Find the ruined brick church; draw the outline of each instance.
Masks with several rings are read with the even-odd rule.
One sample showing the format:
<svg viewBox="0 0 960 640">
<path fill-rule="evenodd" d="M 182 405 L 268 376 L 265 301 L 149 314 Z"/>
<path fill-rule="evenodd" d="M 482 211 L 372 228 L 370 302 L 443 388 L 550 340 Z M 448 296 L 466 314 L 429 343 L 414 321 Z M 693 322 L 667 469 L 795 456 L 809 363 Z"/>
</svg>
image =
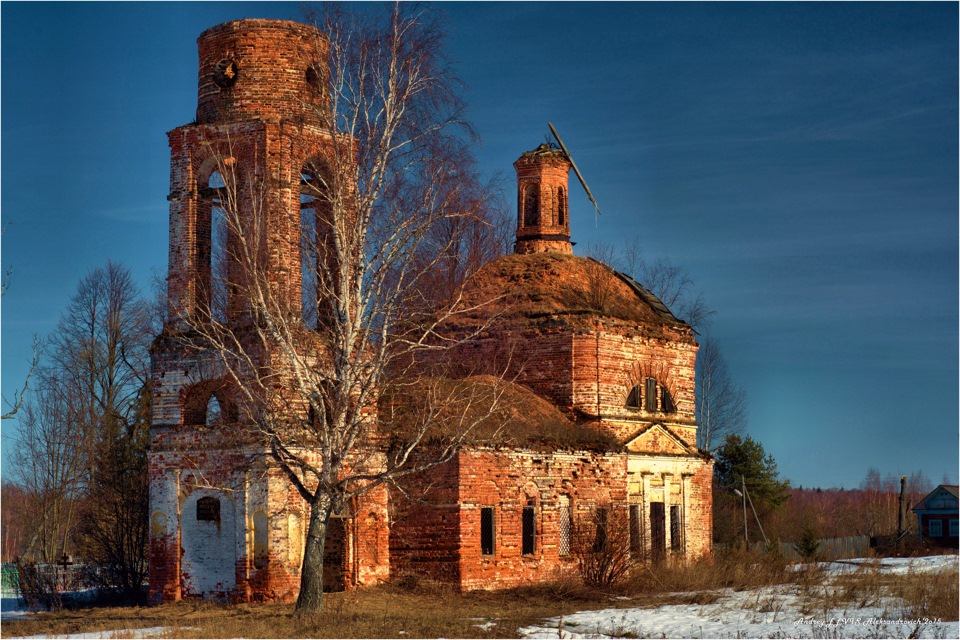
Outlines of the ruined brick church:
<svg viewBox="0 0 960 640">
<path fill-rule="evenodd" d="M 510 388 L 516 409 L 504 417 L 503 440 L 496 446 L 466 446 L 452 461 L 416 477 L 421 495 L 378 489 L 362 496 L 330 522 L 324 561 L 324 584 L 347 589 L 418 573 L 466 589 L 488 589 L 547 581 L 576 570 L 575 537 L 585 523 L 602 524 L 622 515 L 626 527 L 608 530 L 624 537 L 637 557 L 650 562 L 681 562 L 710 553 L 712 532 L 712 459 L 695 447 L 694 369 L 697 347 L 693 330 L 642 285 L 600 263 L 573 255 L 567 193 L 570 162 L 562 151 L 543 144 L 516 160 L 518 203 L 515 251 L 482 267 L 468 282 L 467 297 L 498 296 L 505 301 L 493 323 L 443 356 L 455 363 L 495 360 L 509 348 Z M 249 601 L 294 599 L 298 589 L 308 512 L 307 506 L 282 474 L 266 465 L 253 472 L 224 424 L 210 424 L 209 411 L 230 405 L 207 352 L 184 342 L 192 315 L 210 304 L 212 212 L 217 202 L 213 176 L 229 143 L 231 162 L 263 165 L 265 182 L 272 191 L 270 221 L 300 220 L 302 168 L 324 150 L 326 131 L 315 117 L 318 31 L 311 27 L 287 21 L 241 20 L 212 27 L 199 36 L 199 95 L 196 121 L 170 131 L 171 167 L 168 320 L 152 351 L 153 414 L 150 432 L 150 598 L 156 603 L 200 596 Z M 298 228 L 278 222 L 270 225 L 267 240 L 279 288 L 300 299 Z M 450 335 L 472 336 L 484 318 L 465 316 L 440 329 Z"/>
</svg>

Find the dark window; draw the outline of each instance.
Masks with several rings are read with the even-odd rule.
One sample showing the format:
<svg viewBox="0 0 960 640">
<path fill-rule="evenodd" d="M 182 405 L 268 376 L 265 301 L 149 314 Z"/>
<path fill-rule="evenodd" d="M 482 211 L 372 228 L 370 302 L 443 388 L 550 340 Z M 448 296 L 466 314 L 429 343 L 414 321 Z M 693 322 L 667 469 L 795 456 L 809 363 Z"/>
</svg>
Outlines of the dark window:
<svg viewBox="0 0 960 640">
<path fill-rule="evenodd" d="M 932 537 L 940 537 L 943 535 L 942 528 L 942 520 L 929 520 L 929 535 Z"/>
<path fill-rule="evenodd" d="M 197 501 L 196 516 L 198 521 L 207 521 L 220 523 L 220 503 L 219 499 L 211 497 L 202 497 Z"/>
<path fill-rule="evenodd" d="M 567 556 L 571 554 L 572 530 L 572 523 L 571 502 L 569 496 L 561 495 L 559 501 L 559 518 L 558 522 L 559 536 L 559 556 Z"/>
<path fill-rule="evenodd" d="M 662 408 L 664 412 L 668 413 L 672 413 L 676 411 L 676 408 L 672 398 L 672 396 L 668 390 L 665 386 L 661 386 L 662 402 Z"/>
<path fill-rule="evenodd" d="M 637 384 L 630 390 L 626 403 L 626 407 L 636 409 L 641 409 L 641 400 L 642 394 L 641 385 Z"/>
<path fill-rule="evenodd" d="M 480 537 L 481 551 L 482 555 L 493 555 L 495 547 L 494 512 L 494 507 L 482 507 L 481 510 L 480 527 L 481 525 Z"/>
<path fill-rule="evenodd" d="M 635 557 L 640 556 L 642 547 L 641 542 L 642 531 L 641 530 L 641 506 L 635 504 L 629 506 L 629 539 L 631 554 Z"/>
<path fill-rule="evenodd" d="M 670 513 L 671 523 L 670 527 L 671 533 L 671 550 L 675 552 L 679 551 L 683 548 L 682 541 L 682 534 L 681 511 L 680 506 L 676 505 L 670 506 Z"/>
<path fill-rule="evenodd" d="M 567 214 L 567 199 L 565 190 L 562 186 L 558 188 L 558 219 L 557 224 L 564 227 Z"/>
<path fill-rule="evenodd" d="M 529 500 L 523 508 L 522 517 L 522 555 L 532 555 L 535 551 L 535 504 L 533 500 Z"/>
<path fill-rule="evenodd" d="M 607 541 L 608 513 L 606 507 L 597 507 L 595 514 L 595 520 L 596 530 L 593 550 L 595 553 L 603 551 L 606 547 Z"/>
<path fill-rule="evenodd" d="M 657 403 L 656 392 L 657 386 L 655 378 L 646 378 L 645 380 L 644 407 L 646 411 L 653 412 L 657 410 Z"/>
<path fill-rule="evenodd" d="M 535 226 L 538 224 L 539 204 L 539 185 L 529 184 L 524 187 L 523 212 L 523 218 L 524 226 Z"/>
</svg>

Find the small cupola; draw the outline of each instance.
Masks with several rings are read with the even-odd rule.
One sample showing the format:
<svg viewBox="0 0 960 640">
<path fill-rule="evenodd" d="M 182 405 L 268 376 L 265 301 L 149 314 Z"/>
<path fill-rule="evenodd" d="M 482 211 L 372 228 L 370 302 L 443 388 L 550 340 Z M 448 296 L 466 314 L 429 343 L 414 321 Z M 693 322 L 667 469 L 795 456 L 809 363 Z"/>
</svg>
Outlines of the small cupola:
<svg viewBox="0 0 960 640">
<path fill-rule="evenodd" d="M 545 143 L 531 151 L 524 152 L 514 164 L 517 173 L 518 195 L 518 211 L 515 253 L 520 254 L 551 252 L 573 254 L 570 238 L 568 203 L 568 173 L 572 165 L 563 151 L 549 143 Z"/>
</svg>

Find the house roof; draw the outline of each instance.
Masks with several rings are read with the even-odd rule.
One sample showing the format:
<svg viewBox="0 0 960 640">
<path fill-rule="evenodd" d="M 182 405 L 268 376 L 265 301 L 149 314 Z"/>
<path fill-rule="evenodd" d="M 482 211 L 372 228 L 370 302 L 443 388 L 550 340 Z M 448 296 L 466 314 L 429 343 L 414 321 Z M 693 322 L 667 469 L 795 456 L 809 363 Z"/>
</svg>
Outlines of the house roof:
<svg viewBox="0 0 960 640">
<path fill-rule="evenodd" d="M 919 502 L 912 510 L 913 512 L 936 511 L 950 511 L 957 512 L 960 501 L 960 493 L 957 485 L 939 485 Z"/>
<path fill-rule="evenodd" d="M 480 305 L 476 310 L 453 320 L 451 324 L 476 324 L 477 320 L 494 314 L 516 321 L 554 318 L 573 325 L 590 323 L 597 318 L 607 318 L 653 326 L 669 326 L 689 331 L 689 326 L 675 316 L 659 298 L 633 279 L 596 260 L 553 252 L 526 254 L 511 254 L 490 262 L 474 274 L 465 289 L 465 298 L 468 304 Z"/>
</svg>

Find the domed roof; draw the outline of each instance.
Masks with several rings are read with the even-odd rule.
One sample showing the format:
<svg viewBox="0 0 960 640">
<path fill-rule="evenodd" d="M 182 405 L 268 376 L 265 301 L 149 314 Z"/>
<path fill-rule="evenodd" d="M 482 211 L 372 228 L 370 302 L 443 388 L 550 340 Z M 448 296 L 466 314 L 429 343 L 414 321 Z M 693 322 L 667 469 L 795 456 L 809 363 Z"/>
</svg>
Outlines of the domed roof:
<svg viewBox="0 0 960 640">
<path fill-rule="evenodd" d="M 598 317 L 623 321 L 633 324 L 655 325 L 689 329 L 687 324 L 674 316 L 656 296 L 629 277 L 596 260 L 553 252 L 507 255 L 489 263 L 477 271 L 467 284 L 464 296 L 467 303 L 478 308 L 452 323 L 466 325 L 495 314 L 500 317 L 518 319 L 541 319 L 552 317 L 572 325 L 592 323 Z"/>
</svg>

